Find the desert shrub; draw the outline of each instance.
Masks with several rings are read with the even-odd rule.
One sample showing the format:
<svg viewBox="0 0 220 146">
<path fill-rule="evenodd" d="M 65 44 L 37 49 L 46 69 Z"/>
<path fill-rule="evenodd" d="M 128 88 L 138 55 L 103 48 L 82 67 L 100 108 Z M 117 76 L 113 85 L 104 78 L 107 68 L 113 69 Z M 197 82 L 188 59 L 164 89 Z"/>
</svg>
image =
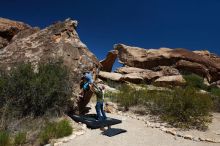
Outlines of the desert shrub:
<svg viewBox="0 0 220 146">
<path fill-rule="evenodd" d="M 140 89 L 139 90 L 132 87 L 128 85 L 125 84 L 123 85 L 119 88 L 119 93 L 112 93 L 112 95 L 110 95 L 115 97 L 112 100 L 121 104 L 125 109 L 126 111 L 131 106 L 137 105 L 143 102 L 144 100 L 142 99 L 146 97 L 143 95 L 146 95 L 146 90 Z"/>
<path fill-rule="evenodd" d="M 63 120 L 57 123 L 56 134 L 56 138 L 67 136 L 71 134 L 72 134 L 73 129 L 72 128 L 72 127 L 68 121 L 67 120 Z"/>
<path fill-rule="evenodd" d="M 0 146 L 9 146 L 10 144 L 10 137 L 8 133 L 9 132 L 1 131 L 0 132 Z"/>
<path fill-rule="evenodd" d="M 169 103 L 164 102 L 165 105 L 164 112 L 161 117 L 170 123 L 179 127 L 187 128 L 194 127 L 199 128 L 203 128 L 207 125 L 205 125 L 208 120 L 209 112 L 211 111 L 212 107 L 212 101 L 209 95 L 207 94 L 202 94 L 195 91 L 194 89 L 190 88 L 183 89 L 179 88 L 176 88 L 171 95 L 172 100 L 169 101 Z"/>
<path fill-rule="evenodd" d="M 212 97 L 214 104 L 214 110 L 219 112 L 220 110 L 220 88 L 216 88 L 218 87 L 214 88 L 211 88 L 210 91 L 211 95 L 212 93 Z"/>
<path fill-rule="evenodd" d="M 196 89 L 190 87 L 182 88 L 176 88 L 173 90 L 167 90 L 162 91 L 152 90 L 147 90 L 143 88 L 138 90 L 127 85 L 125 85 L 120 88 L 120 93 L 115 93 L 113 101 L 117 102 L 126 109 L 129 109 L 130 106 L 139 105 L 144 105 L 149 112 L 154 115 L 158 115 L 162 120 L 166 121 L 175 126 L 185 128 L 195 127 L 196 128 L 204 128 L 209 119 L 209 114 L 213 107 L 213 103 L 209 94 L 203 94 L 196 91 Z"/>
<path fill-rule="evenodd" d="M 18 67 L 13 69 L 5 76 L 4 74 L 0 76 L 0 90 L 5 92 L 1 92 L 3 99 L 1 99 L 0 103 L 3 104 L 6 102 L 10 104 L 11 111 L 21 116 L 32 114 L 36 116 L 42 115 L 46 112 L 50 110 L 54 111 L 58 113 L 61 111 L 65 111 L 70 97 L 71 95 L 71 91 L 69 79 L 68 72 L 65 66 L 60 63 L 51 62 L 46 64 L 43 63 L 39 65 L 38 72 L 35 72 L 31 64 L 28 63 L 19 65 Z"/>
<path fill-rule="evenodd" d="M 14 145 L 20 145 L 25 144 L 26 140 L 26 133 L 24 132 L 20 132 L 16 134 L 14 138 Z"/>
<path fill-rule="evenodd" d="M 39 138 L 40 142 L 42 145 L 48 143 L 50 139 L 55 138 L 59 138 L 70 135 L 71 133 L 72 135 L 72 127 L 68 121 L 67 120 L 63 120 L 59 122 L 53 122 L 47 123 L 43 130 L 41 132 Z"/>
<path fill-rule="evenodd" d="M 203 78 L 195 74 L 187 74 L 189 75 L 185 75 L 183 76 L 186 81 L 186 85 L 194 88 L 199 89 L 207 90 L 208 86 L 207 88 L 207 85 L 204 84 L 204 82 Z"/>
</svg>

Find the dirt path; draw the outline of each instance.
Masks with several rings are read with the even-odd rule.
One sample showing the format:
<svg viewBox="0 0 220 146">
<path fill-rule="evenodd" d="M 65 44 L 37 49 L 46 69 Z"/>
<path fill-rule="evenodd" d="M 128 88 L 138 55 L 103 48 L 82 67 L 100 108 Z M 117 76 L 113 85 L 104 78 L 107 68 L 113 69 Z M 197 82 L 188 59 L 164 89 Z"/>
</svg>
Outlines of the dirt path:
<svg viewBox="0 0 220 146">
<path fill-rule="evenodd" d="M 118 128 L 127 130 L 127 132 L 112 137 L 108 137 L 104 135 L 102 135 L 102 133 L 99 129 L 93 130 L 87 129 L 86 133 L 83 135 L 77 137 L 71 141 L 62 145 L 67 146 L 178 146 L 219 146 L 219 142 L 218 144 L 203 142 L 197 142 L 190 140 L 188 140 L 170 135 L 163 132 L 158 129 L 153 129 L 146 126 L 143 121 L 141 121 L 123 116 L 118 115 L 114 114 L 108 114 L 108 116 L 122 120 L 122 124 L 117 124 L 119 125 L 112 126 L 112 128 Z"/>
</svg>

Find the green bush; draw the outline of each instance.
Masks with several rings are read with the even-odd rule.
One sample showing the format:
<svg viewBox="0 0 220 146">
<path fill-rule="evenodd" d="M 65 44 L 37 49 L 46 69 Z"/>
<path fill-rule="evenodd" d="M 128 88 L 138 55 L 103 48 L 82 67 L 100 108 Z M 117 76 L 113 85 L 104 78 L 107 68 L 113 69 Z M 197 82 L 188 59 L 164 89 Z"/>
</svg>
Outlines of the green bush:
<svg viewBox="0 0 220 146">
<path fill-rule="evenodd" d="M 219 112 L 220 110 L 220 88 L 211 88 L 210 92 L 213 96 L 214 108 L 214 110 Z"/>
<path fill-rule="evenodd" d="M 126 85 L 122 85 L 119 89 L 119 93 L 112 93 L 111 97 L 112 96 L 115 96 L 115 98 L 113 98 L 113 101 L 120 103 L 121 105 L 125 107 L 125 111 L 126 109 L 127 111 L 130 106 L 139 105 L 137 104 L 141 103 L 145 101 L 141 98 L 144 98 L 146 94 L 146 90 L 138 90 L 130 86 L 125 84 Z"/>
<path fill-rule="evenodd" d="M 209 94 L 203 94 L 196 91 L 196 89 L 190 87 L 184 88 L 175 88 L 174 90 L 166 91 L 147 90 L 143 88 L 138 90 L 127 85 L 125 85 L 120 88 L 120 92 L 114 95 L 113 101 L 117 102 L 126 109 L 129 109 L 130 106 L 143 105 L 149 110 L 151 114 L 158 115 L 162 120 L 166 121 L 175 126 L 185 128 L 195 127 L 196 128 L 204 128 L 209 119 L 209 114 L 213 107 L 213 103 Z"/>
<path fill-rule="evenodd" d="M 0 146 L 9 146 L 10 144 L 10 138 L 8 132 L 2 131 L 0 131 Z"/>
<path fill-rule="evenodd" d="M 7 75 L 1 72 L 0 79 L 0 93 L 2 98 L 0 102 L 2 106 L 7 102 L 12 111 L 16 112 L 20 116 L 24 116 L 32 114 L 36 116 L 42 115 L 46 112 L 50 110 L 56 112 L 65 111 L 71 95 L 71 87 L 69 79 L 69 75 L 67 69 L 60 63 L 50 62 L 46 64 L 40 64 L 37 72 L 35 72 L 31 64 L 21 64 L 16 68 L 12 69 Z"/>
<path fill-rule="evenodd" d="M 72 134 L 73 129 L 72 128 L 72 127 L 68 121 L 67 120 L 63 120 L 57 123 L 56 134 L 56 138 L 67 136 L 71 134 Z"/>
<path fill-rule="evenodd" d="M 55 138 L 59 138 L 67 136 L 72 134 L 72 127 L 68 121 L 66 120 L 62 120 L 62 121 L 55 123 L 57 122 L 48 123 L 41 132 L 40 135 L 39 140 L 40 138 L 40 142 L 42 145 L 48 143 L 50 139 Z"/>
<path fill-rule="evenodd" d="M 197 93 L 194 89 L 190 88 L 183 89 L 179 88 L 176 88 L 171 95 L 172 99 L 169 103 L 164 102 L 165 105 L 164 112 L 162 115 L 162 119 L 163 118 L 170 123 L 179 127 L 188 128 L 192 127 L 201 128 L 205 128 L 206 125 L 205 125 L 208 120 L 209 113 L 212 109 L 212 101 L 209 95 L 205 94 Z"/>
<path fill-rule="evenodd" d="M 25 144 L 26 140 L 26 133 L 22 132 L 20 132 L 16 134 L 14 138 L 14 145 L 20 145 Z"/>
<path fill-rule="evenodd" d="M 195 89 L 200 89 L 207 90 L 208 86 L 207 88 L 207 85 L 204 84 L 204 82 L 203 78 L 195 74 L 187 74 L 189 75 L 185 75 L 183 76 L 186 81 L 186 85 L 190 87 L 197 88 Z"/>
</svg>

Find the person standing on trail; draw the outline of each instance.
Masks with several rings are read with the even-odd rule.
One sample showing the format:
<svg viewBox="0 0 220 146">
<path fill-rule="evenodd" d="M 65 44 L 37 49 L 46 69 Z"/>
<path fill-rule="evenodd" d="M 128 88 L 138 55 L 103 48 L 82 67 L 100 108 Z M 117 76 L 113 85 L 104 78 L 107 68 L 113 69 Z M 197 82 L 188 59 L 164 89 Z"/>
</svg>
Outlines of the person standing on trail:
<svg viewBox="0 0 220 146">
<path fill-rule="evenodd" d="M 104 109 L 104 91 L 105 87 L 103 86 L 99 87 L 95 86 L 93 86 L 94 93 L 96 94 L 97 98 L 96 106 L 95 107 L 97 115 L 97 118 L 100 122 L 101 120 L 105 120 L 107 119 Z"/>
</svg>

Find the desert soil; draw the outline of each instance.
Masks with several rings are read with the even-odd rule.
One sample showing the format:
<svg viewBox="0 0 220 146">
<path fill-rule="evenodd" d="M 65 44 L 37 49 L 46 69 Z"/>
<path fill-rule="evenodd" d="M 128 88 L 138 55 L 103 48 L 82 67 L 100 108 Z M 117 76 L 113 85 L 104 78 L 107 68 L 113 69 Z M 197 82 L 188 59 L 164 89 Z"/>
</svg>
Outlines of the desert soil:
<svg viewBox="0 0 220 146">
<path fill-rule="evenodd" d="M 122 120 L 122 123 L 117 125 L 112 126 L 112 128 L 118 128 L 127 130 L 127 132 L 111 137 L 106 136 L 102 134 L 102 130 L 101 132 L 100 129 L 93 130 L 89 129 L 87 129 L 84 135 L 78 136 L 74 139 L 70 141 L 61 145 L 66 146 L 178 146 L 219 146 L 220 144 L 218 143 L 200 142 L 184 139 L 180 137 L 176 137 L 154 128 L 147 127 L 145 123 L 142 121 L 134 119 L 129 117 L 123 116 L 116 114 L 107 114 L 108 117 L 116 118 Z M 220 120 L 219 115 L 214 115 L 218 118 L 214 119 L 214 123 L 210 125 L 211 129 L 217 130 L 220 126 L 219 127 Z M 187 135 L 188 134 L 202 134 L 203 132 L 188 131 Z M 90 113 L 95 113 L 93 109 Z M 214 133 L 213 131 L 210 133 Z"/>
</svg>

